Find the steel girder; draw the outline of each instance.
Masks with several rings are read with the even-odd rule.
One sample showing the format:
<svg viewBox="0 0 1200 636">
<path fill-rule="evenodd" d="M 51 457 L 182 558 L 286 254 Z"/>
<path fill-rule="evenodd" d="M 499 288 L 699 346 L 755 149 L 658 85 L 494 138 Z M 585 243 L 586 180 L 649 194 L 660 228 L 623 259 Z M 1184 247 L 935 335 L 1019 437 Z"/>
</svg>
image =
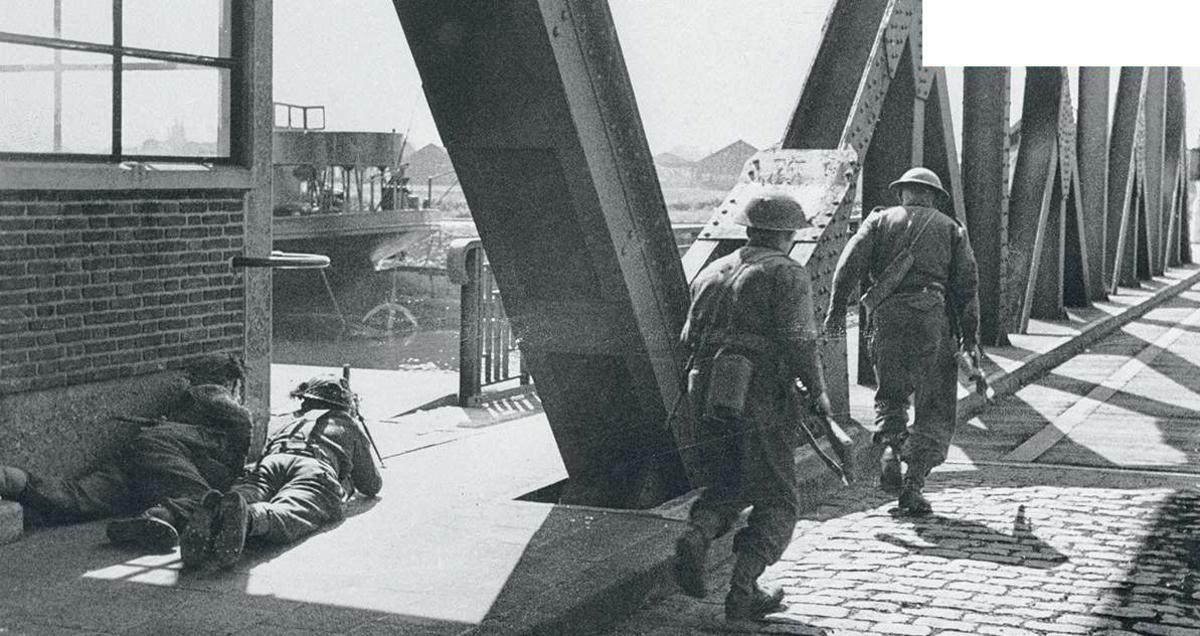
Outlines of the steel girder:
<svg viewBox="0 0 1200 636">
<path fill-rule="evenodd" d="M 1071 105 L 1067 72 L 1061 68 L 1028 68 L 1023 99 L 1023 113 L 1007 201 L 1005 195 L 1008 155 L 1000 130 L 1006 125 L 1007 99 L 1008 77 L 1005 69 L 965 69 L 964 102 L 963 174 L 968 201 L 968 222 L 981 269 L 981 333 L 984 343 L 1002 344 L 1006 333 L 1024 333 L 1030 318 L 1060 319 L 1065 316 L 1064 306 L 1082 306 L 1163 272 L 1167 266 L 1190 261 L 1190 246 L 1182 231 L 1187 224 L 1186 151 L 1182 72 L 1177 68 L 1122 68 L 1111 123 L 1109 119 L 1109 69 L 1080 68 L 1078 110 Z"/>
<path fill-rule="evenodd" d="M 940 175 L 951 194 L 950 213 L 966 222 L 980 248 L 986 342 L 1003 342 L 1006 330 L 1022 331 L 1030 316 L 1060 318 L 1064 305 L 1082 305 L 1169 263 L 1190 261 L 1183 168 L 1182 80 L 1178 72 L 1123 69 L 1111 134 L 1105 135 L 1104 73 L 1086 70 L 1077 129 L 1064 69 L 1030 69 L 1019 150 L 1008 188 L 1007 71 L 968 70 L 964 173 L 960 175 L 943 70 L 921 68 L 920 0 L 837 0 L 830 11 L 815 58 L 780 146 L 758 153 L 678 267 L 665 210 L 610 16 L 602 0 L 517 0 L 501 3 L 395 1 L 438 126 L 454 163 L 572 479 L 565 501 L 606 505 L 645 505 L 681 489 L 691 427 L 676 426 L 674 441 L 663 425 L 677 403 L 682 357 L 674 341 L 687 305 L 686 286 L 703 265 L 744 243 L 744 230 L 730 222 L 752 190 L 764 184 L 790 191 L 804 204 L 813 227 L 800 233 L 791 253 L 812 275 L 818 314 L 827 304 L 834 265 L 847 240 L 859 183 L 864 210 L 892 203 L 885 185 L 911 165 L 922 162 Z M 834 405 L 845 410 L 848 397 L 844 342 L 828 342 L 824 351 Z M 1107 143 L 1107 162 L 1095 158 Z M 1089 156 L 1079 165 L 1076 146 Z"/>
<path fill-rule="evenodd" d="M 1105 281 L 1105 252 L 1107 241 L 1107 189 L 1108 173 L 1110 70 L 1106 67 L 1084 67 L 1079 69 L 1078 136 L 1078 149 L 1077 156 L 1080 203 L 1084 219 L 1084 242 L 1087 256 L 1087 295 L 1090 300 L 1107 300 Z"/>
<path fill-rule="evenodd" d="M 1064 302 L 1069 298 L 1072 304 L 1086 304 L 1086 254 L 1082 246 L 1082 220 L 1078 204 L 1076 173 L 1075 130 L 1066 71 L 1061 68 L 1029 68 L 1026 77 L 1019 147 L 1013 171 L 1008 222 L 1009 268 L 1004 274 L 1005 284 L 1009 289 L 1004 307 L 1004 321 L 1010 331 L 1023 332 L 1030 318 L 1060 319 L 1065 317 Z"/>
<path fill-rule="evenodd" d="M 608 6 L 601 0 L 507 0 L 503 2 L 395 0 L 395 6 L 421 77 L 430 108 L 458 175 L 522 351 L 534 379 L 570 478 L 562 502 L 619 507 L 645 507 L 687 490 L 680 449 L 690 446 L 688 438 L 673 439 L 667 422 L 679 395 L 684 360 L 677 340 L 687 308 L 687 289 L 667 214 Z"/>
<path fill-rule="evenodd" d="M 1106 284 L 1114 294 L 1119 286 L 1138 286 L 1140 281 L 1163 272 L 1167 266 L 1191 262 L 1189 241 L 1184 230 L 1188 225 L 1187 204 L 1187 172 L 1183 80 L 1180 68 L 1122 68 L 1110 142 L 1107 229 L 1105 264 Z"/>
<path fill-rule="evenodd" d="M 1007 301 L 1003 273 L 1008 266 L 1009 182 L 1010 173 L 1009 114 L 1011 71 L 1006 67 L 964 69 L 962 172 L 966 202 L 966 223 L 971 232 L 971 241 L 979 267 L 980 337 L 983 345 L 1008 345 L 1007 331 L 1002 323 L 1002 308 Z"/>
</svg>

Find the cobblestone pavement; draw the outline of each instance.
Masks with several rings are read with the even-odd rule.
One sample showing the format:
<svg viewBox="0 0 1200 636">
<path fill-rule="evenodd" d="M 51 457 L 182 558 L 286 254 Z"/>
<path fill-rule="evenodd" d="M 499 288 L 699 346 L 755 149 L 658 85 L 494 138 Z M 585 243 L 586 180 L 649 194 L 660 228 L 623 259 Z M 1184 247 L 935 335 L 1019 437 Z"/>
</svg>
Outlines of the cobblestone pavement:
<svg viewBox="0 0 1200 636">
<path fill-rule="evenodd" d="M 865 486 L 844 491 L 799 522 L 794 540 L 782 560 L 768 571 L 763 580 L 784 587 L 788 609 L 763 624 L 725 622 L 721 606 L 730 565 L 713 574 L 710 597 L 699 601 L 674 592 L 623 622 L 613 633 L 658 635 L 745 632 L 813 634 L 1128 634 L 1200 635 L 1200 481 L 1191 476 L 1133 471 L 1024 466 L 985 466 L 956 473 L 951 466 L 931 476 L 929 491 L 936 514 L 920 519 L 892 516 L 893 501 Z"/>
<path fill-rule="evenodd" d="M 1194 287 L 1090 347 L 959 427 L 950 461 L 931 476 L 927 491 L 936 514 L 917 519 L 892 516 L 893 501 L 866 484 L 834 493 L 798 523 L 789 551 L 762 579 L 783 586 L 789 608 L 762 624 L 725 622 L 722 604 L 730 569 L 728 562 L 710 578 L 710 597 L 698 602 L 672 589 L 661 589 L 614 633 L 660 635 L 749 632 L 815 634 L 1138 634 L 1200 635 L 1200 434 L 1200 286 Z M 869 393 L 857 398 L 869 405 Z"/>
</svg>

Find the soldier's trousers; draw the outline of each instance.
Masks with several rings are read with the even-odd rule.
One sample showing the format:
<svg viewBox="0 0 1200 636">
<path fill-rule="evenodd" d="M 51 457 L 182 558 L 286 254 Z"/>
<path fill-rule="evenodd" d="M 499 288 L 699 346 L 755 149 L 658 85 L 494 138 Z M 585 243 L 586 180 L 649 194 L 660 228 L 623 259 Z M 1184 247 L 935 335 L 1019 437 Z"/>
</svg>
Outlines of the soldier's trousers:
<svg viewBox="0 0 1200 636">
<path fill-rule="evenodd" d="M 872 315 L 868 336 L 868 345 L 878 384 L 875 400 L 876 429 L 881 437 L 899 435 L 906 437 L 901 450 L 902 459 L 911 465 L 918 465 L 927 470 L 944 462 L 954 432 L 957 398 L 957 368 L 954 358 L 955 346 L 941 294 L 925 293 L 894 295 L 883 302 Z M 909 396 L 916 396 L 912 424 L 908 425 Z"/>
<path fill-rule="evenodd" d="M 726 534 L 746 506 L 753 507 L 746 526 L 734 538 L 734 551 L 741 557 L 751 557 L 766 565 L 776 562 L 789 544 L 798 516 L 798 492 L 794 455 L 796 440 L 795 424 L 781 419 L 764 423 L 763 418 L 744 418 L 731 421 L 703 418 L 699 423 L 702 442 L 699 454 L 705 468 L 708 486 L 690 509 L 690 522 L 711 539 Z"/>
<path fill-rule="evenodd" d="M 332 468 L 322 461 L 306 456 L 278 453 L 265 456 L 256 468 L 237 480 L 230 490 L 237 492 L 250 504 L 251 534 L 274 543 L 291 543 L 317 531 L 321 526 L 341 519 L 343 515 L 342 503 L 345 491 L 337 479 Z"/>
<path fill-rule="evenodd" d="M 18 500 L 29 508 L 34 515 L 40 515 L 45 521 L 53 523 L 66 523 L 103 518 L 133 512 L 136 507 L 130 486 L 130 481 L 120 462 L 110 461 L 103 464 L 95 470 L 75 479 L 30 474 L 28 484 Z"/>
<path fill-rule="evenodd" d="M 62 523 L 94 519 L 133 512 L 153 506 L 161 507 L 165 513 L 157 514 L 180 529 L 190 517 L 203 494 L 210 489 L 226 489 L 241 469 L 241 458 L 232 457 L 225 434 L 202 427 L 171 423 L 141 427 L 125 452 L 84 476 L 74 479 L 31 475 L 29 484 L 20 499 L 51 522 Z"/>
</svg>

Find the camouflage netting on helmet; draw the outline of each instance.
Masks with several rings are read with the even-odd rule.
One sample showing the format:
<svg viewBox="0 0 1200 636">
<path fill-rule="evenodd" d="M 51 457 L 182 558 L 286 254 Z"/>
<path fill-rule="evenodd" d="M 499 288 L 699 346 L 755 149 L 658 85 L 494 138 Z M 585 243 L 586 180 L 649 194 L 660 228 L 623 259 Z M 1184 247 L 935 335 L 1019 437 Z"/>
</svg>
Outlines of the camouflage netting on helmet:
<svg viewBox="0 0 1200 636">
<path fill-rule="evenodd" d="M 338 407 L 348 409 L 355 409 L 357 404 L 357 395 L 350 389 L 347 380 L 333 376 L 317 376 L 301 384 L 290 393 L 291 397 L 295 398 L 320 401 Z"/>
</svg>

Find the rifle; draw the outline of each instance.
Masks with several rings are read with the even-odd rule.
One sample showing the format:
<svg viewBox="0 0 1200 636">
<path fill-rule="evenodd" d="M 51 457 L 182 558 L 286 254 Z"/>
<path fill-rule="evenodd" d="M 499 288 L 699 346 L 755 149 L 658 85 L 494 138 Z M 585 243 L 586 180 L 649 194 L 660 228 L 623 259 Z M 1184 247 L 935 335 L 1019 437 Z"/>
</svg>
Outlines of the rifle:
<svg viewBox="0 0 1200 636">
<path fill-rule="evenodd" d="M 354 408 L 354 415 L 362 427 L 374 452 L 379 460 L 381 469 L 387 467 L 367 424 L 360 412 L 356 395 L 353 406 Z M 346 382 L 347 387 L 349 386 L 350 374 L 350 365 L 343 363 L 343 378 Z"/>
<path fill-rule="evenodd" d="M 789 393 L 796 412 L 797 428 L 810 446 L 826 466 L 839 477 L 844 485 L 853 484 L 852 456 L 850 449 L 852 442 L 838 424 L 827 414 L 818 411 L 813 401 L 793 382 L 788 382 Z M 820 448 L 815 434 L 805 421 L 810 417 L 815 419 L 822 435 L 828 440 L 838 458 L 837 462 Z M 807 407 L 807 413 L 801 410 L 802 405 Z"/>
<path fill-rule="evenodd" d="M 150 418 L 134 416 L 120 415 L 111 415 L 110 418 L 120 421 L 146 426 L 165 424 L 173 424 L 185 426 L 198 426 L 198 425 L 172 421 L 164 418 Z"/>
</svg>

